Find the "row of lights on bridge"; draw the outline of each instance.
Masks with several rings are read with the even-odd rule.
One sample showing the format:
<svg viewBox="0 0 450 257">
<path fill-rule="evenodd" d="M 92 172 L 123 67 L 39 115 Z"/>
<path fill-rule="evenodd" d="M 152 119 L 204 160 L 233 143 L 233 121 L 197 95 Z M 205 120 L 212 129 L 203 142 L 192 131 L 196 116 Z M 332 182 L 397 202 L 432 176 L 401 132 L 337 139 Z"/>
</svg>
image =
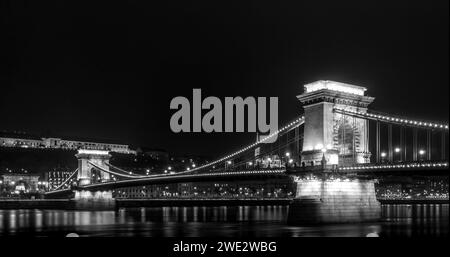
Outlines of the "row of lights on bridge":
<svg viewBox="0 0 450 257">
<path fill-rule="evenodd" d="M 440 124 L 428 122 L 424 122 L 405 119 L 374 114 L 369 113 L 350 110 L 343 110 L 345 109 L 335 108 L 338 110 L 345 112 L 364 116 L 373 118 L 382 119 L 388 121 L 397 122 L 407 124 L 432 128 L 437 128 L 446 129 L 450 128 L 445 124 Z"/>
<path fill-rule="evenodd" d="M 427 168 L 436 167 L 447 167 L 449 163 L 443 162 L 441 163 L 420 163 L 404 164 L 384 165 L 380 165 L 360 166 L 340 167 L 339 166 L 339 170 L 350 170 L 369 169 L 383 169 L 390 168 L 388 169 L 397 168 L 420 168 L 429 167 Z"/>
<path fill-rule="evenodd" d="M 292 164 L 294 160 L 290 158 L 290 153 L 286 151 L 285 156 L 290 159 L 288 159 L 288 163 Z M 167 173 L 174 174 L 174 173 L 172 170 L 171 172 L 172 168 L 170 165 L 168 168 L 164 170 L 164 173 L 167 174 Z M 146 175 L 148 176 L 150 175 L 150 171 L 148 168 L 146 171 Z M 246 163 L 250 166 L 254 165 L 252 164 L 254 163 L 250 161 L 250 162 Z M 190 166 L 192 166 L 192 168 L 196 168 L 196 164 L 194 163 Z M 227 164 L 230 165 L 233 163 L 231 161 L 227 161 Z M 188 168 L 187 166 L 186 171 L 190 171 L 191 170 L 189 166 Z M 267 161 L 270 162 L 272 161 L 271 158 L 268 158 Z M 130 172 L 128 173 L 131 175 L 134 173 Z"/>
<path fill-rule="evenodd" d="M 230 172 L 212 173 L 199 174 L 187 175 L 190 176 L 212 176 L 229 175 L 234 175 L 253 174 L 259 174 L 278 173 L 284 173 L 285 171 L 281 169 L 277 170 L 264 170 L 248 171 Z"/>
<path fill-rule="evenodd" d="M 280 174 L 286 172 L 282 169 L 279 169 L 275 170 L 262 170 L 250 171 L 230 172 L 213 173 L 195 174 L 176 174 L 169 177 L 184 177 L 188 176 L 193 177 L 220 176 L 227 175 L 242 175 L 261 174 Z M 108 184 L 111 182 L 106 182 L 103 184 Z M 87 185 L 88 188 L 91 185 Z"/>
<path fill-rule="evenodd" d="M 254 147 L 280 133 L 294 126 L 299 125 L 304 121 L 304 116 L 301 116 L 301 117 L 297 119 L 285 126 L 279 129 L 265 138 L 245 147 L 233 153 L 222 158 L 204 165 L 197 167 L 193 167 L 193 169 L 187 168 L 185 172 L 190 172 L 204 168 L 211 166 L 224 161 L 241 153 Z M 227 164 L 231 164 L 231 161 L 227 161 Z"/>
</svg>

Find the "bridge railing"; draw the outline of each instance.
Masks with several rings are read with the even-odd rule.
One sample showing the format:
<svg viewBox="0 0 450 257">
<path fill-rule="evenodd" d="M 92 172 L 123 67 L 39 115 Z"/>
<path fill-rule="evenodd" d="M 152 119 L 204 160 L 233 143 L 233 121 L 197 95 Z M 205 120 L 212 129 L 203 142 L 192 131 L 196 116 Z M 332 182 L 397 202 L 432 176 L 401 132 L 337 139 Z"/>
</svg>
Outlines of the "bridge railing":
<svg viewBox="0 0 450 257">
<path fill-rule="evenodd" d="M 421 169 L 425 168 L 434 169 L 445 169 L 449 167 L 449 162 L 436 161 L 434 162 L 412 162 L 392 163 L 388 163 L 380 164 L 374 163 L 358 164 L 342 166 L 334 165 L 322 165 L 299 167 L 288 167 L 286 173 L 308 173 L 321 172 L 325 173 L 330 172 L 341 172 L 365 170 L 390 170 L 394 169 L 398 170 L 405 169 Z"/>
<path fill-rule="evenodd" d="M 373 164 L 361 164 L 349 166 L 345 166 L 339 167 L 339 170 L 345 171 L 354 170 L 376 170 L 397 169 L 404 169 L 427 168 L 431 168 L 429 169 L 437 168 L 444 169 L 448 167 L 449 166 L 448 162 L 443 162 L 437 161 L 435 162 L 413 162 L 395 163 Z"/>
</svg>

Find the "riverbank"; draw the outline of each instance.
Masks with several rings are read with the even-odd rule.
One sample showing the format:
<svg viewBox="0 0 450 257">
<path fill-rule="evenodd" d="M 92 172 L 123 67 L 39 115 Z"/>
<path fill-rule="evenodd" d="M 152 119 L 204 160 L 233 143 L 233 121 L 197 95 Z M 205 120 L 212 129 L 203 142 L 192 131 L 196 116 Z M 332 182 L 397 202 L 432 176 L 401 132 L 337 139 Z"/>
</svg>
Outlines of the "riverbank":
<svg viewBox="0 0 450 257">
<path fill-rule="evenodd" d="M 177 206 L 235 206 L 244 205 L 248 206 L 279 205 L 288 205 L 291 200 L 289 199 L 116 199 L 116 208 L 154 207 Z M 0 209 L 59 209 L 63 210 L 74 209 L 74 201 L 69 199 L 39 199 L 35 200 L 27 199 L 2 200 L 0 202 Z"/>
<path fill-rule="evenodd" d="M 154 207 L 175 206 L 258 206 L 281 205 L 289 205 L 292 199 L 116 199 L 116 208 Z M 73 201 L 66 199 L 37 199 L 33 200 L 29 199 L 0 199 L 0 209 L 60 209 L 62 210 L 73 209 Z M 383 204 L 449 204 L 449 200 L 410 200 L 378 200 Z"/>
<path fill-rule="evenodd" d="M 7 199 L 1 199 L 0 202 L 0 209 L 60 209 L 64 210 L 68 208 L 67 207 L 69 203 L 69 199 L 15 199 L 11 200 Z"/>
<path fill-rule="evenodd" d="M 384 199 L 379 199 L 381 200 L 377 200 L 382 204 L 449 204 L 449 199 L 412 199 L 398 200 L 388 199 L 390 200 Z"/>
<path fill-rule="evenodd" d="M 267 205 L 288 205 L 291 201 L 291 199 L 117 199 L 116 202 L 117 207 L 150 207 L 173 206 L 241 206 L 246 205 L 250 206 Z"/>
</svg>

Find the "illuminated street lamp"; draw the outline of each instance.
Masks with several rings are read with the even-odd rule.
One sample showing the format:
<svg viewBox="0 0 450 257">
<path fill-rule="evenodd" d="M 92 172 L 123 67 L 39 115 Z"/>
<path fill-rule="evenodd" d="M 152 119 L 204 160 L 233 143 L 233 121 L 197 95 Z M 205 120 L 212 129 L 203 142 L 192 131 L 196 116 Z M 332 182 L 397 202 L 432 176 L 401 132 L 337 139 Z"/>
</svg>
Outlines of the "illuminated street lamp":
<svg viewBox="0 0 450 257">
<path fill-rule="evenodd" d="M 381 161 L 384 162 L 385 158 L 387 155 L 385 152 L 381 152 Z"/>
<path fill-rule="evenodd" d="M 225 169 L 227 169 L 231 166 L 232 162 L 233 161 L 229 160 L 225 163 Z"/>
<path fill-rule="evenodd" d="M 422 149 L 419 150 L 420 159 L 422 162 L 423 159 L 424 154 L 425 156 L 426 151 Z"/>
<path fill-rule="evenodd" d="M 395 149 L 394 147 L 394 151 L 397 155 L 398 154 L 401 152 L 401 148 L 397 147 Z M 401 154 L 399 160 L 400 162 L 401 160 Z M 395 157 L 394 158 L 395 160 Z"/>
<path fill-rule="evenodd" d="M 266 160 L 267 160 L 267 164 L 268 166 L 266 167 L 271 168 L 271 164 L 272 160 L 269 156 Z"/>
<path fill-rule="evenodd" d="M 290 153 L 288 152 L 285 153 L 286 159 L 285 158 L 286 167 L 287 169 L 288 163 L 292 163 L 288 161 L 290 161 Z"/>
</svg>

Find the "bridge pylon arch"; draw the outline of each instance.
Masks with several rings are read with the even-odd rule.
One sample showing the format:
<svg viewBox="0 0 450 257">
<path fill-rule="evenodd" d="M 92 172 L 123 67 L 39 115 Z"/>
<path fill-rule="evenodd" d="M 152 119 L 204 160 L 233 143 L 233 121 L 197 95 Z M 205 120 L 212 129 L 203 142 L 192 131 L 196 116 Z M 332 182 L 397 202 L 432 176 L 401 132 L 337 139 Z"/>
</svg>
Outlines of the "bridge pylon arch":
<svg viewBox="0 0 450 257">
<path fill-rule="evenodd" d="M 361 222 L 379 220 L 381 213 L 381 206 L 376 197 L 374 180 L 362 178 L 355 179 L 348 175 L 340 175 L 327 171 L 327 166 L 335 167 L 365 163 L 370 163 L 369 138 L 369 122 L 363 118 L 353 117 L 335 111 L 339 110 L 366 113 L 369 105 L 375 99 L 365 95 L 366 88 L 332 81 L 320 80 L 304 86 L 306 92 L 296 97 L 303 104 L 305 121 L 304 130 L 303 149 L 301 155 L 302 162 L 307 166 L 319 166 L 318 170 L 309 174 L 303 173 L 293 178 L 297 188 L 295 196 L 289 208 L 288 222 L 294 224 L 328 223 L 345 222 Z"/>
<path fill-rule="evenodd" d="M 93 166 L 95 165 L 102 169 L 109 171 L 109 160 L 111 156 L 108 151 L 100 150 L 80 149 L 76 155 L 78 162 L 78 178 L 77 176 L 78 186 L 85 186 L 99 181 L 93 181 L 93 170 L 96 169 L 99 173 L 101 182 L 106 182 L 110 180 L 110 174 Z M 72 201 L 74 204 L 74 208 L 79 209 L 115 209 L 115 200 L 113 197 L 111 190 L 102 191 L 104 190 L 97 191 L 85 190 L 77 188 L 79 189 L 74 190 L 75 195 Z"/>
<path fill-rule="evenodd" d="M 111 156 L 108 151 L 84 149 L 80 149 L 76 155 L 75 155 L 78 160 L 78 175 L 77 180 L 79 186 L 83 186 L 88 185 L 92 183 L 92 170 L 95 167 L 90 163 L 92 163 L 105 170 L 109 170 L 109 160 Z M 110 174 L 106 172 L 100 170 L 100 178 L 101 182 L 105 182 L 110 180 Z"/>
<path fill-rule="evenodd" d="M 301 154 L 302 161 L 306 166 L 315 165 L 320 165 L 324 163 L 335 165 L 350 165 L 358 163 L 370 163 L 369 138 L 369 130 L 368 121 L 364 119 L 348 116 L 335 112 L 335 109 L 339 109 L 366 113 L 368 107 L 372 102 L 376 98 L 364 95 L 367 88 L 338 82 L 323 80 L 304 85 L 305 92 L 297 97 L 304 107 L 305 124 L 304 131 L 303 150 Z"/>
</svg>

